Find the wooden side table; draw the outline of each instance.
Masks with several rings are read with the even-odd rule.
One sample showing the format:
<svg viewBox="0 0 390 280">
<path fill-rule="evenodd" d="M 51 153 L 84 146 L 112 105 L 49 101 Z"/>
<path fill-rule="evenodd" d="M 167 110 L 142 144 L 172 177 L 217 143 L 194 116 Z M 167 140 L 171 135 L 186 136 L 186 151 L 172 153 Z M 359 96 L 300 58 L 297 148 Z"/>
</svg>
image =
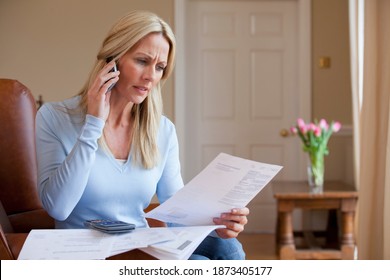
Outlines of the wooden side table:
<svg viewBox="0 0 390 280">
<path fill-rule="evenodd" d="M 308 184 L 304 182 L 277 182 L 273 184 L 274 197 L 277 199 L 277 223 L 276 236 L 277 248 L 280 259 L 353 259 L 355 246 L 354 227 L 354 222 L 355 212 L 358 195 L 353 186 L 347 185 L 340 182 L 325 182 L 323 194 L 310 194 Z M 296 247 L 292 219 L 293 210 L 297 208 L 304 209 L 324 209 L 340 213 L 340 223 L 341 231 L 336 228 L 338 223 L 328 226 L 326 230 L 326 234 L 334 233 L 338 234 L 339 230 L 341 236 L 335 238 L 338 245 L 336 249 L 327 249 L 316 246 L 302 250 Z M 305 236 L 309 244 L 313 244 L 315 239 L 313 235 L 309 233 Z M 337 215 L 333 215 L 332 217 L 337 217 Z"/>
</svg>

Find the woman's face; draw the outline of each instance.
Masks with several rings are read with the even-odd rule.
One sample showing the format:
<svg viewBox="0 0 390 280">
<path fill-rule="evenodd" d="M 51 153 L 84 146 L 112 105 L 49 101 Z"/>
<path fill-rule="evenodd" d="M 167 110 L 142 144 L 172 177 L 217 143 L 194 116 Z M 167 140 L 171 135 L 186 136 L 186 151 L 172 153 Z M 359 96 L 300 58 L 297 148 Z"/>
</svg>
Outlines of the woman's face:
<svg viewBox="0 0 390 280">
<path fill-rule="evenodd" d="M 158 83 L 162 78 L 165 67 L 167 66 L 169 50 L 169 44 L 162 34 L 156 33 L 151 33 L 142 39 L 131 49 L 118 60 L 118 69 L 120 72 L 119 80 L 112 91 L 112 95 L 119 93 L 129 101 L 135 104 L 139 104 L 143 102 L 149 93 Z"/>
</svg>

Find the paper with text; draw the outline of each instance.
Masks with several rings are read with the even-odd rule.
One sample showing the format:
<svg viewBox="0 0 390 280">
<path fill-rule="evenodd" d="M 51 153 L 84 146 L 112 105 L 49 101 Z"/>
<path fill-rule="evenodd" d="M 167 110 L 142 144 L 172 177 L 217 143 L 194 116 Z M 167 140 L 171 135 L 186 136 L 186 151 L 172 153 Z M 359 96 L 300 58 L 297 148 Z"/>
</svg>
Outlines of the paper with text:
<svg viewBox="0 0 390 280">
<path fill-rule="evenodd" d="M 82 229 L 60 229 L 56 230 L 31 230 L 23 246 L 18 258 L 20 260 L 90 260 L 105 259 L 112 246 L 113 239 L 108 235 L 99 231 Z"/>
<path fill-rule="evenodd" d="M 233 208 L 241 208 L 246 206 L 274 177 L 282 168 L 282 166 L 263 163 L 245 159 L 221 153 L 203 170 L 172 197 L 156 208 L 146 214 L 146 218 L 152 218 L 166 222 L 192 226 L 205 225 L 213 225 L 212 221 L 213 217 L 219 217 L 222 212 L 229 212 Z"/>
<path fill-rule="evenodd" d="M 61 229 L 39 230 L 32 230 L 29 234 L 25 242 L 19 255 L 18 259 L 23 260 L 96 260 L 101 259 L 137 248 L 140 248 L 174 239 L 176 235 L 165 228 L 138 228 L 128 233 L 118 234 L 109 234 L 94 230 L 88 229 Z"/>
<path fill-rule="evenodd" d="M 154 244 L 174 240 L 176 236 L 169 228 L 163 227 L 155 227 L 151 228 L 138 228 L 134 230 L 131 234 L 119 234 L 114 240 L 109 256 L 111 256 L 126 252 L 132 249 L 143 248 Z"/>
<path fill-rule="evenodd" d="M 175 238 L 170 241 L 158 243 L 158 244 L 151 245 L 146 248 L 141 248 L 141 250 L 159 259 L 166 260 L 171 260 L 175 259 L 180 260 L 185 260 L 189 258 L 203 240 L 213 231 L 218 228 L 222 228 L 225 226 L 217 225 L 211 226 L 201 226 L 179 227 L 174 227 L 166 228 L 174 234 Z"/>
</svg>

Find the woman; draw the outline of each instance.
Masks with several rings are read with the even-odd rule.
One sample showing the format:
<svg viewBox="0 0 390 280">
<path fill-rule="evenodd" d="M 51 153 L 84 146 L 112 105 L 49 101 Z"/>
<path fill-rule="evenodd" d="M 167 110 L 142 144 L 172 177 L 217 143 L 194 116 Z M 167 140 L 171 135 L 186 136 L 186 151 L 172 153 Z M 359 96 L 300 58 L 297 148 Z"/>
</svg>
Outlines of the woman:
<svg viewBox="0 0 390 280">
<path fill-rule="evenodd" d="M 137 10 L 124 16 L 113 26 L 101 47 L 94 67 L 84 87 L 77 96 L 58 103 L 46 103 L 38 112 L 36 121 L 39 195 L 44 207 L 56 222 L 56 228 L 82 228 L 85 220 L 104 218 L 132 223 L 139 227 L 148 226 L 143 214 L 155 193 L 161 204 L 170 197 L 183 186 L 180 170 L 178 142 L 174 125 L 162 113 L 161 84 L 168 78 L 173 68 L 176 44 L 172 30 L 164 21 L 154 14 Z M 199 247 L 192 259 L 212 258 L 243 259 L 244 255 L 241 245 L 235 238 L 244 228 L 249 209 L 233 209 L 231 213 L 224 213 L 213 221 L 217 224 L 224 224 L 226 228 L 217 230 L 218 237 L 208 237 Z"/>
</svg>

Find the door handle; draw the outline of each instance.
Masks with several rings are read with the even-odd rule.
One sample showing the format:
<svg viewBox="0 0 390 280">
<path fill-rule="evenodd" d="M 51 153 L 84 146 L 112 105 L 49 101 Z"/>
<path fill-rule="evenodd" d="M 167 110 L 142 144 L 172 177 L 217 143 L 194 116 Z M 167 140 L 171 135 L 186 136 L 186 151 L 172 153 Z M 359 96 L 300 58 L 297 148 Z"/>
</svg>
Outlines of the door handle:
<svg viewBox="0 0 390 280">
<path fill-rule="evenodd" d="M 288 137 L 290 135 L 289 130 L 284 128 L 285 129 L 281 129 L 280 132 L 280 136 L 286 138 L 284 137 Z"/>
</svg>

